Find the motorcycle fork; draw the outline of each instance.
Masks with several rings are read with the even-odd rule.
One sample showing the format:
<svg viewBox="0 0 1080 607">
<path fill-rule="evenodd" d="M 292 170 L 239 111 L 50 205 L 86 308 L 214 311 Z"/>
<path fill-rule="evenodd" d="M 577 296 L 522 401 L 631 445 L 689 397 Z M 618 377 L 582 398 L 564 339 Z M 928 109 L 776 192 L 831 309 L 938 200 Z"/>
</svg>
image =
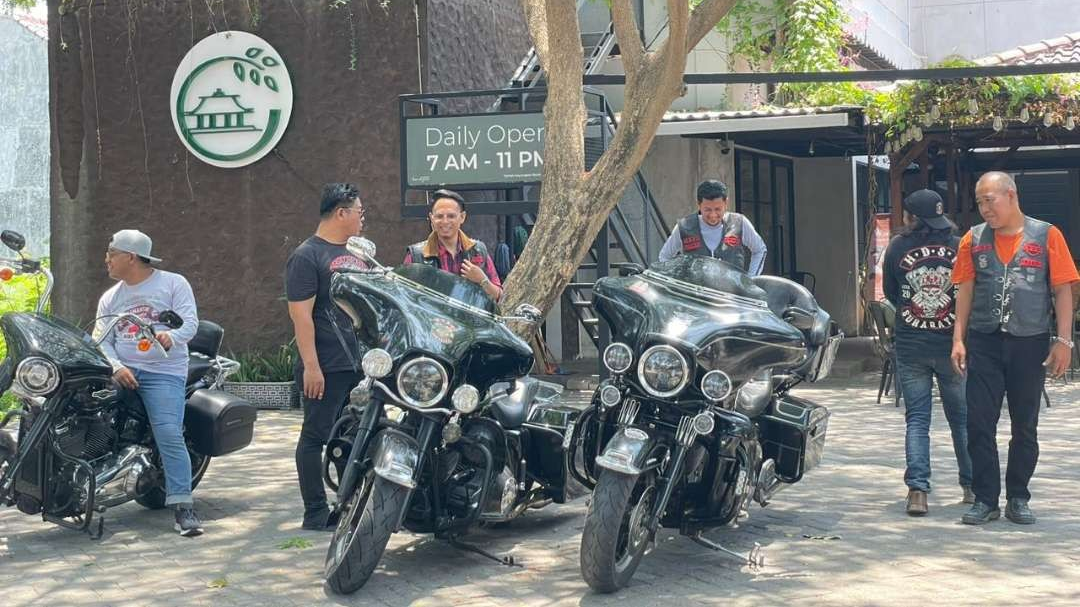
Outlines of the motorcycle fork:
<svg viewBox="0 0 1080 607">
<path fill-rule="evenodd" d="M 33 452 L 47 433 L 53 420 L 56 401 L 51 401 L 46 403 L 42 410 L 21 441 L 19 441 L 14 459 L 10 462 L 3 476 L 0 480 L 0 501 L 9 499 L 17 474 L 21 468 L 27 455 Z M 46 485 L 44 477 L 46 471 L 42 470 L 39 474 L 38 484 L 44 492 Z"/>
<path fill-rule="evenodd" d="M 373 398 L 361 415 L 356 434 L 351 447 L 349 460 L 343 472 L 339 484 L 337 495 L 338 504 L 345 504 L 356 488 L 357 481 L 363 472 L 363 462 L 367 455 L 366 451 L 376 430 L 382 407 L 382 401 Z"/>
</svg>

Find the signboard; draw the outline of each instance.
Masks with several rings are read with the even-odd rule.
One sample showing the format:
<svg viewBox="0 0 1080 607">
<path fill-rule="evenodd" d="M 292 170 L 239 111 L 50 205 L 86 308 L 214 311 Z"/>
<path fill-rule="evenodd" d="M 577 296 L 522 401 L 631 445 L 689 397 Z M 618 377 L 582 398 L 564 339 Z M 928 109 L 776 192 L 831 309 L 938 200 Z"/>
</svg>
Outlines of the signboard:
<svg viewBox="0 0 1080 607">
<path fill-rule="evenodd" d="M 427 187 L 540 182 L 543 168 L 544 124 L 542 112 L 528 112 L 462 116 L 446 116 L 405 118 L 405 145 L 407 160 L 407 186 L 420 188 Z"/>
<path fill-rule="evenodd" d="M 248 32 L 230 31 L 211 35 L 193 46 L 180 63 L 173 78 L 170 97 L 170 112 L 176 132 L 187 149 L 202 161 L 218 167 L 233 168 L 245 166 L 258 160 L 273 149 L 284 133 L 290 119 L 293 102 L 293 92 L 290 76 L 279 53 L 264 40 Z"/>
<path fill-rule="evenodd" d="M 883 288 L 883 265 L 885 252 L 891 238 L 891 214 L 874 214 L 874 226 L 869 254 L 868 265 L 872 268 L 873 284 L 873 301 L 880 301 L 885 299 Z"/>
</svg>

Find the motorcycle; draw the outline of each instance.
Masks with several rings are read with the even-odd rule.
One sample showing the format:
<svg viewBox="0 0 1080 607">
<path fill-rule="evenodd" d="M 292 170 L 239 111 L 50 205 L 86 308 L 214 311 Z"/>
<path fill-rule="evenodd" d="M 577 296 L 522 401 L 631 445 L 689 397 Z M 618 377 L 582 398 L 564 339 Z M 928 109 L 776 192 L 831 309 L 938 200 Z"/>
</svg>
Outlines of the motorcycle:
<svg viewBox="0 0 1080 607">
<path fill-rule="evenodd" d="M 43 311 L 53 285 L 52 273 L 39 261 L 24 255 L 25 239 L 14 231 L 3 231 L 0 240 L 19 257 L 0 259 L 0 278 L 5 281 L 18 274 L 40 274 L 47 280 L 34 312 L 12 312 L 0 317 L 7 353 L 0 365 L 0 394 L 9 392 L 18 398 L 18 406 L 0 417 L 0 506 L 15 506 L 19 511 L 68 528 L 88 532 L 94 539 L 102 537 L 104 519 L 99 515 L 106 510 L 132 500 L 149 509 L 165 508 L 164 472 L 145 408 L 137 393 L 119 388 L 112 380 L 113 369 L 93 338 L 81 329 Z M 220 389 L 227 376 L 240 369 L 238 363 L 217 354 L 224 334 L 220 325 L 201 320 L 196 335 L 189 343 L 189 372 L 187 381 L 184 432 L 192 467 L 192 489 L 203 479 L 212 458 L 235 452 L 250 444 L 257 411 L 251 404 Z M 129 313 L 94 320 L 109 320 L 105 335 L 119 322 L 131 323 L 140 351 L 163 347 L 155 340 L 155 327 L 179 328 L 184 321 L 173 311 L 163 311 L 154 323 Z M 16 437 L 4 429 L 12 420 L 18 420 Z"/>
<path fill-rule="evenodd" d="M 832 366 L 843 334 L 806 288 L 782 277 L 749 275 L 721 261 L 701 256 L 679 256 L 644 270 L 638 266 L 623 276 L 601 278 L 593 288 L 595 308 L 612 331 L 612 342 L 601 355 L 610 376 L 602 382 L 568 438 L 571 475 L 593 491 L 581 539 L 580 568 L 585 580 L 595 591 L 609 593 L 627 585 L 661 527 L 672 528 L 696 542 L 744 560 L 754 569 L 764 563 L 758 544 L 745 556 L 701 536 L 704 530 L 737 522 L 751 499 L 765 506 L 778 490 L 797 482 L 821 461 L 829 415 L 826 408 L 789 393 L 798 382 L 824 379 Z"/>
<path fill-rule="evenodd" d="M 336 593 L 352 593 L 366 583 L 380 559 L 391 535 L 403 527 L 415 533 L 431 533 L 460 547 L 513 566 L 513 557 L 498 557 L 458 539 L 472 526 L 511 520 L 529 509 L 567 500 L 568 473 L 565 464 L 564 433 L 579 411 L 558 402 L 562 387 L 528 378 L 534 357 L 528 344 L 513 333 L 506 323 L 517 322 L 533 325 L 541 319 L 539 311 L 523 303 L 510 317 L 496 314 L 494 303 L 476 284 L 420 263 L 389 269 L 377 263 L 370 240 L 355 238 L 346 246 L 371 269 L 339 271 L 332 279 L 330 291 L 337 305 L 347 314 L 363 348 L 361 382 L 351 391 L 349 401 L 331 432 L 324 460 L 324 479 L 338 494 L 334 513 L 340 517 L 325 559 L 325 578 Z"/>
</svg>

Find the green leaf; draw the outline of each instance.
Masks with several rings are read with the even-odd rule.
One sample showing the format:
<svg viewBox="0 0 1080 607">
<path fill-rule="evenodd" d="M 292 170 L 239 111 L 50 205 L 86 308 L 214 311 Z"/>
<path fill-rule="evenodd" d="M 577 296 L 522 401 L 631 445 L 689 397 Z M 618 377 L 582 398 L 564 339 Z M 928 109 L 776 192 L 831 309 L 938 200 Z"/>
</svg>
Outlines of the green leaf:
<svg viewBox="0 0 1080 607">
<path fill-rule="evenodd" d="M 312 543 L 307 539 L 299 537 L 293 537 L 282 542 L 277 546 L 279 550 L 298 549 L 306 549 L 312 547 Z"/>
<path fill-rule="evenodd" d="M 241 83 L 245 80 L 245 66 L 239 62 L 235 62 L 233 65 L 233 70 L 234 74 Z"/>
<path fill-rule="evenodd" d="M 271 90 L 275 92 L 279 91 L 276 81 L 273 77 L 268 75 L 264 77 L 263 81 L 266 86 Z"/>
<path fill-rule="evenodd" d="M 213 580 L 208 583 L 206 587 L 213 589 L 222 589 L 228 586 L 228 582 L 225 577 L 221 577 Z"/>
<path fill-rule="evenodd" d="M 256 47 L 252 47 L 246 50 L 245 55 L 249 58 L 253 59 L 259 56 L 263 51 L 263 49 Z"/>
</svg>

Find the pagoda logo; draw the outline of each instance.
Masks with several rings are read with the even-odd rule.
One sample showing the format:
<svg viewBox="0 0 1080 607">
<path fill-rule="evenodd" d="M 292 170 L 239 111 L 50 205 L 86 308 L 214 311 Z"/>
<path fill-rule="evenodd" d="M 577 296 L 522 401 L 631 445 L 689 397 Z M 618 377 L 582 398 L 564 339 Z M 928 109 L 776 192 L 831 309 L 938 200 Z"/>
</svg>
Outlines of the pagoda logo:
<svg viewBox="0 0 1080 607">
<path fill-rule="evenodd" d="M 274 148 L 284 133 L 290 119 L 293 102 L 292 82 L 281 56 L 264 40 L 248 32 L 228 31 L 207 37 L 191 48 L 179 65 L 173 79 L 171 93 L 171 113 L 175 129 L 184 145 L 194 155 L 209 164 L 225 168 L 242 167 L 257 161 Z"/>
</svg>

